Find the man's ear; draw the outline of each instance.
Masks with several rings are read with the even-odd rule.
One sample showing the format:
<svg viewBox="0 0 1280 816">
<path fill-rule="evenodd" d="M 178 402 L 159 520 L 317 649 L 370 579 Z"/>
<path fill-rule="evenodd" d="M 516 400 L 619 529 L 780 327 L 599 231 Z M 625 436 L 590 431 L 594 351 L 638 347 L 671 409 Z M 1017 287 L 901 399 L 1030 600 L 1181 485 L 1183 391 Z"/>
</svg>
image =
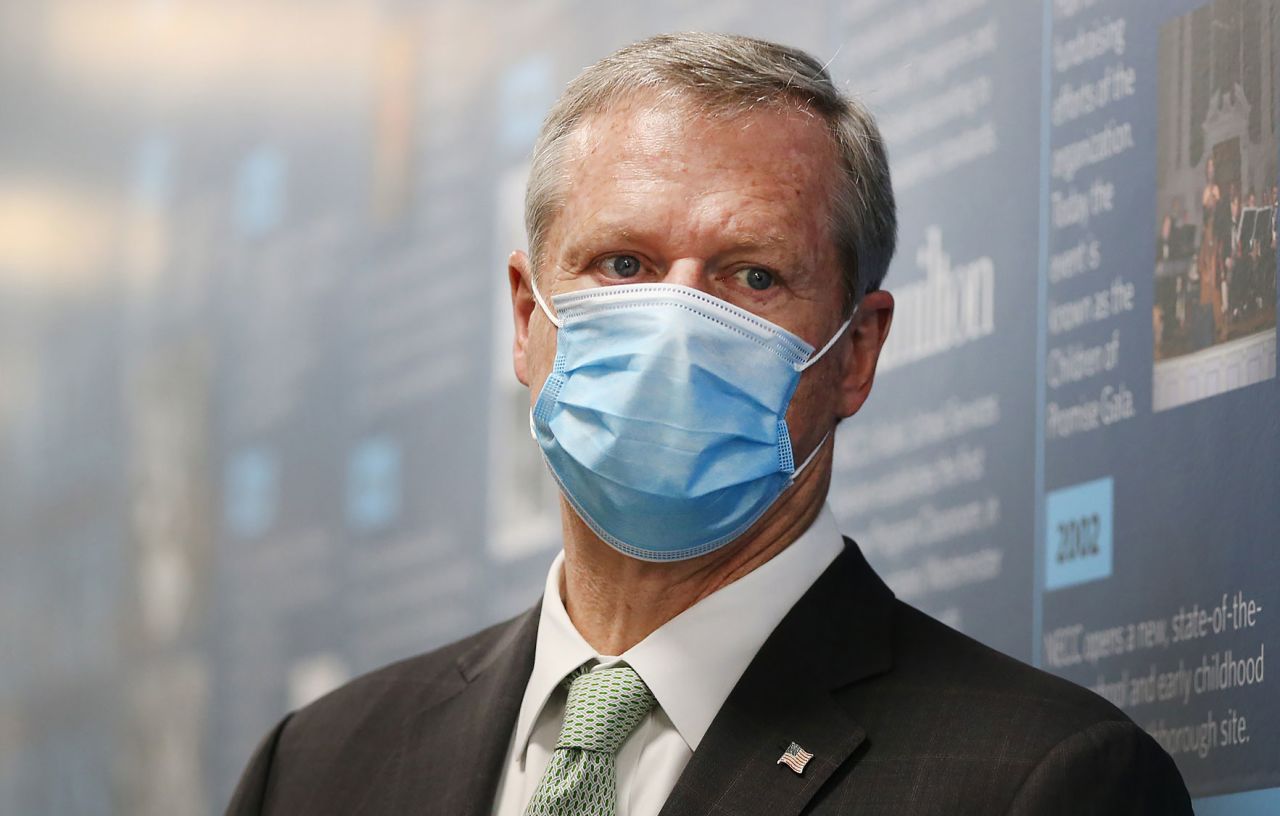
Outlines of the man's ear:
<svg viewBox="0 0 1280 816">
<path fill-rule="evenodd" d="M 888 336 L 895 304 L 892 295 L 885 291 L 871 291 L 864 296 L 849 329 L 849 350 L 842 357 L 844 364 L 840 374 L 840 398 L 839 409 L 842 419 L 851 416 L 859 410 L 869 395 L 873 382 L 879 355 Z"/>
<path fill-rule="evenodd" d="M 514 370 L 518 380 L 527 387 L 530 383 L 527 354 L 530 322 L 533 312 L 537 307 L 532 292 L 532 275 L 528 256 L 524 251 L 516 250 L 511 253 L 508 260 L 508 273 L 511 295 L 514 326 L 513 355 Z"/>
</svg>

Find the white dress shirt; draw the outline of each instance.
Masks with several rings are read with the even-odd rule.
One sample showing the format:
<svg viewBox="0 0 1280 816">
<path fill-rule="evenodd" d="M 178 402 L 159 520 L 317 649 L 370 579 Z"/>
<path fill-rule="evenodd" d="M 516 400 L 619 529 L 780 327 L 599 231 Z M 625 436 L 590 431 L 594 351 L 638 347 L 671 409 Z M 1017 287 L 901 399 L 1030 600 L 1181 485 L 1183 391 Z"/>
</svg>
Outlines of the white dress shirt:
<svg viewBox="0 0 1280 816">
<path fill-rule="evenodd" d="M 497 792 L 494 816 L 522 816 L 550 760 L 563 720 L 567 694 L 560 684 L 576 667 L 595 660 L 594 670 L 625 664 L 634 669 L 656 697 L 657 704 L 620 747 L 616 761 L 618 792 L 617 816 L 656 816 L 725 700 L 763 643 L 788 612 L 844 547 L 830 508 L 825 505 L 809 528 L 792 544 L 769 561 L 676 616 L 620 656 L 600 656 L 581 636 L 567 615 L 560 592 L 563 552 L 557 555 L 548 573 L 537 633 L 535 657 Z"/>
</svg>

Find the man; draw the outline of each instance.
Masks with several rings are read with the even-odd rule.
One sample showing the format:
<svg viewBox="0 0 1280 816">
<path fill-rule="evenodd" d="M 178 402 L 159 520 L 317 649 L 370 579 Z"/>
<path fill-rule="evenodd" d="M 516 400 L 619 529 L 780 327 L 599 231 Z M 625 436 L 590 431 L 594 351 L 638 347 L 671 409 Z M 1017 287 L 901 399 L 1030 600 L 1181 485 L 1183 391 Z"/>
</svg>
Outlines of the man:
<svg viewBox="0 0 1280 816">
<path fill-rule="evenodd" d="M 864 404 L 890 323 L 894 300 L 879 287 L 894 247 L 895 215 L 884 151 L 871 116 L 837 92 L 819 62 L 792 49 L 740 37 L 694 34 L 651 38 L 612 55 L 579 76 L 552 110 L 535 149 L 525 211 L 531 251 L 510 256 L 515 374 L 531 391 L 531 430 L 561 488 L 564 549 L 552 565 L 542 602 L 520 617 L 435 652 L 371 673 L 285 719 L 260 745 L 231 804 L 230 813 L 655 814 L 1190 813 L 1188 796 L 1169 757 L 1122 713 L 1091 693 L 1000 655 L 896 600 L 848 539 L 842 540 L 826 507 L 834 426 Z"/>
</svg>

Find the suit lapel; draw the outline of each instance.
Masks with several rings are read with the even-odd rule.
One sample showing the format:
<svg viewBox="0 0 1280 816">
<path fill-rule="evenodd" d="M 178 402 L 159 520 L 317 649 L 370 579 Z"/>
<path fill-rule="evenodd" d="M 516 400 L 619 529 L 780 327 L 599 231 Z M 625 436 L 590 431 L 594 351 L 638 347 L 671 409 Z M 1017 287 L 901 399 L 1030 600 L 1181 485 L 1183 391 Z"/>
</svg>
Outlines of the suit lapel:
<svg viewBox="0 0 1280 816">
<path fill-rule="evenodd" d="M 450 695 L 426 705 L 406 722 L 404 738 L 405 752 L 399 788 L 405 795 L 393 812 L 474 816 L 491 813 L 510 739 L 533 663 L 540 603 L 510 623 L 496 638 L 486 641 L 461 656 L 456 663 L 456 687 Z"/>
<path fill-rule="evenodd" d="M 661 816 L 679 816 L 713 813 L 766 813 L 772 816 L 793 816 L 801 812 L 831 775 L 845 763 L 865 739 L 866 732 L 837 701 L 831 692 L 855 681 L 887 671 L 891 664 L 889 624 L 893 595 L 866 562 L 856 545 L 847 539 L 845 549 L 775 629 L 726 700 L 662 809 Z M 793 740 L 813 756 L 800 775 L 776 762 Z"/>
</svg>

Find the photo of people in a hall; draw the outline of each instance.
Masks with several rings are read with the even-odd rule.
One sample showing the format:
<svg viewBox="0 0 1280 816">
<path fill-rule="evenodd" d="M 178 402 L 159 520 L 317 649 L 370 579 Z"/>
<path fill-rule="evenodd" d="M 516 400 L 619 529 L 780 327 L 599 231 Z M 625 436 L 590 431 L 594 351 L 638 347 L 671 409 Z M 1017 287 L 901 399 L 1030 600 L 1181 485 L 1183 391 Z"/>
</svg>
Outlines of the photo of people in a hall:
<svg viewBox="0 0 1280 816">
<path fill-rule="evenodd" d="M 1258 14 L 1258 5 L 1236 0 L 1219 0 L 1166 23 L 1159 36 L 1156 243 L 1152 315 L 1154 372 L 1153 409 L 1170 408 L 1275 376 L 1277 177 L 1276 72 L 1269 43 L 1276 37 L 1274 16 Z"/>
</svg>

